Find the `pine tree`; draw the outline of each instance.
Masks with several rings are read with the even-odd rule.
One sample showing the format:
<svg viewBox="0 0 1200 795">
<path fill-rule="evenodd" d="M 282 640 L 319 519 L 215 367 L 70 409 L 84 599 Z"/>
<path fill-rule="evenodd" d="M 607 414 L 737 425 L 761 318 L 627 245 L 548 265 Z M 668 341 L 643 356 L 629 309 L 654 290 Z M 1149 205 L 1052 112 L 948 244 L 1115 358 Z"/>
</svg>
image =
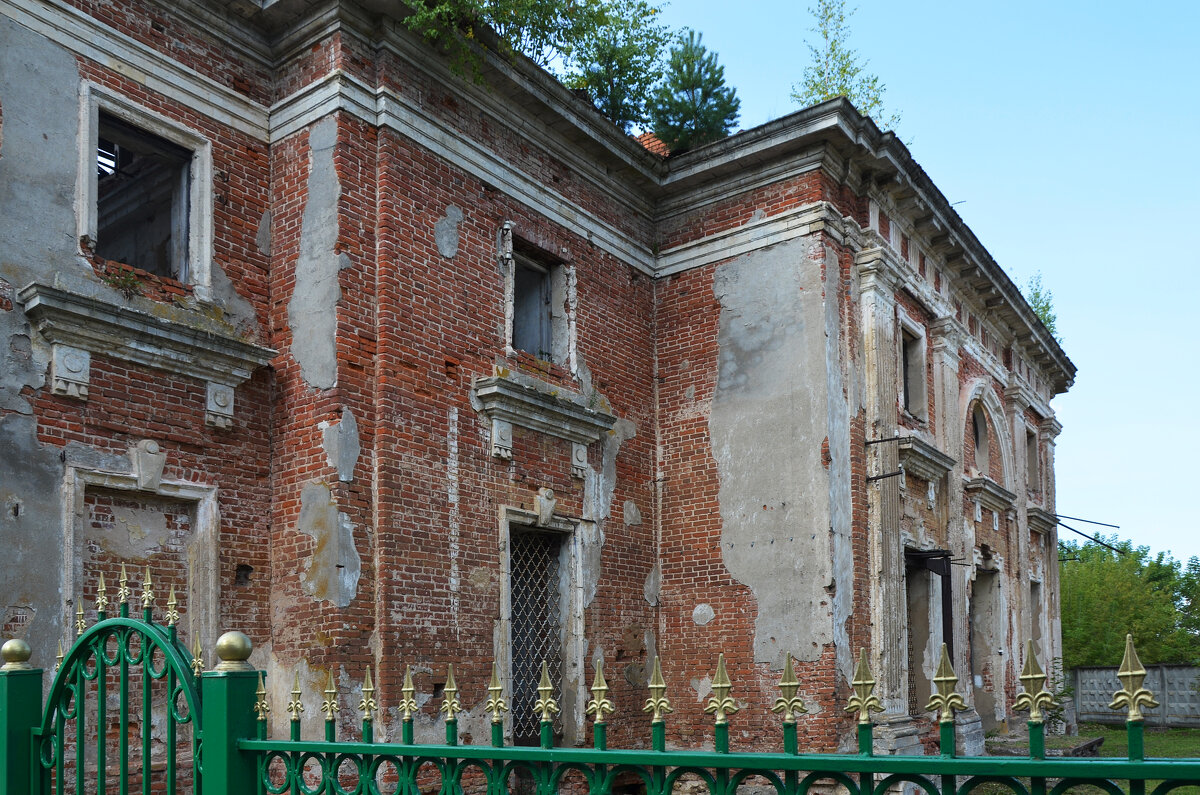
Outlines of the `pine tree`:
<svg viewBox="0 0 1200 795">
<path fill-rule="evenodd" d="M 882 98 L 886 87 L 877 76 L 865 71 L 866 62 L 860 63 L 857 51 L 848 47 L 849 28 L 847 20 L 855 10 L 846 11 L 845 0 L 817 0 L 816 6 L 809 9 L 816 22 L 812 31 L 820 37 L 820 46 L 808 45 L 812 59 L 811 65 L 805 68 L 802 81 L 793 86 L 792 99 L 805 106 L 839 97 L 847 97 L 860 112 L 872 118 L 882 127 L 894 129 L 900 120 L 899 114 L 886 114 Z"/>
<path fill-rule="evenodd" d="M 716 54 L 708 52 L 701 42 L 702 37 L 693 31 L 687 31 L 687 37 L 680 39 L 678 46 L 672 48 L 665 80 L 654 95 L 650 110 L 653 133 L 674 152 L 680 152 L 727 136 L 738 120 L 740 102 L 734 89 L 725 85 L 723 67 L 718 64 Z"/>
</svg>

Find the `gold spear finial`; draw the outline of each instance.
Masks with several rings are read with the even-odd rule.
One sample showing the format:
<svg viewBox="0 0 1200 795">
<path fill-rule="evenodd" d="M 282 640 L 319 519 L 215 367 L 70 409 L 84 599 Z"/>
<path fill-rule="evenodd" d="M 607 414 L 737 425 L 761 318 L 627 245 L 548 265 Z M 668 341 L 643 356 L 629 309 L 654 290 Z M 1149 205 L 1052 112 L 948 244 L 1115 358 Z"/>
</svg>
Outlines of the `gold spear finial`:
<svg viewBox="0 0 1200 795">
<path fill-rule="evenodd" d="M 131 590 L 128 586 L 128 578 L 126 568 L 126 564 L 122 562 L 117 595 L 119 604 L 127 604 L 129 598 L 132 594 Z"/>
<path fill-rule="evenodd" d="M 292 721 L 298 721 L 304 711 L 304 707 L 301 701 L 301 694 L 299 673 L 297 669 L 294 676 L 294 685 L 290 694 L 291 698 L 287 703 L 286 710 L 289 714 Z"/>
<path fill-rule="evenodd" d="M 374 696 L 375 688 L 372 681 L 370 665 L 367 667 L 362 689 L 363 696 L 358 707 L 363 713 L 364 722 L 372 720 L 372 713 L 377 710 L 377 706 Z"/>
<path fill-rule="evenodd" d="M 199 638 L 197 635 L 193 641 L 192 655 L 193 659 L 191 665 L 194 676 L 198 677 L 204 672 L 203 653 Z"/>
<path fill-rule="evenodd" d="M 485 705 L 485 709 L 491 712 L 491 723 L 498 724 L 503 722 L 503 712 L 509 709 L 506 701 L 503 697 L 503 687 L 499 680 L 497 663 L 493 662 L 489 684 L 487 689 L 490 696 Z"/>
<path fill-rule="evenodd" d="M 652 723 L 663 723 L 665 714 L 673 712 L 668 700 L 665 695 L 666 685 L 662 675 L 659 656 L 655 655 L 651 679 L 648 686 L 651 693 L 642 711 L 652 713 Z"/>
<path fill-rule="evenodd" d="M 176 593 L 174 584 L 172 584 L 170 590 L 168 599 L 166 604 L 167 608 L 165 616 L 167 626 L 173 626 L 179 619 L 179 613 L 177 609 L 177 604 Z"/>
<path fill-rule="evenodd" d="M 739 711 L 730 695 L 732 684 L 727 674 L 723 652 L 720 653 L 716 672 L 711 687 L 713 694 L 704 709 L 705 713 L 715 714 L 715 725 L 721 725 L 727 723 L 727 716 Z"/>
<path fill-rule="evenodd" d="M 103 571 L 101 571 L 98 577 L 96 603 L 96 608 L 98 613 L 105 612 L 108 604 L 107 590 Z"/>
<path fill-rule="evenodd" d="M 594 715 L 594 723 L 598 725 L 606 723 L 605 715 L 615 712 L 615 707 L 613 703 L 607 696 L 609 689 L 603 673 L 603 657 L 598 657 L 595 664 L 596 671 L 593 683 L 591 687 L 592 698 L 586 706 L 586 714 Z"/>
<path fill-rule="evenodd" d="M 334 681 L 332 670 L 329 670 L 327 677 L 327 683 L 324 693 L 325 698 L 322 702 L 321 711 L 324 713 L 326 722 L 330 722 L 334 720 L 334 713 L 339 711 L 339 707 L 337 703 L 337 690 Z"/>
<path fill-rule="evenodd" d="M 783 714 L 783 723 L 788 724 L 794 723 L 799 714 L 808 713 L 803 701 L 797 694 L 800 684 L 795 676 L 791 653 L 787 653 L 783 674 L 779 683 L 781 697 L 776 699 L 771 711 Z"/>
<path fill-rule="evenodd" d="M 941 650 L 941 661 L 933 679 L 937 691 L 931 698 L 925 709 L 939 711 L 939 723 L 954 722 L 954 710 L 965 710 L 967 706 L 961 694 L 957 693 L 955 689 L 958 679 L 953 669 L 948 652 L 947 644 L 943 643 Z"/>
<path fill-rule="evenodd" d="M 560 712 L 558 705 L 552 696 L 553 688 L 549 678 L 547 662 L 543 659 L 541 677 L 537 690 L 539 698 L 535 703 L 533 708 L 535 712 L 539 714 L 542 722 L 552 721 L 554 715 Z"/>
<path fill-rule="evenodd" d="M 415 699 L 415 689 L 412 678 L 411 666 L 406 666 L 406 673 L 401 691 L 402 697 L 399 703 L 399 708 L 401 712 L 402 720 L 407 721 L 411 720 L 413 715 L 417 709 L 417 705 Z"/>
<path fill-rule="evenodd" d="M 141 598 L 143 609 L 149 609 L 153 607 L 155 599 L 152 586 L 150 567 L 148 564 L 145 568 L 145 573 L 142 590 Z"/>
<path fill-rule="evenodd" d="M 1131 634 L 1127 634 L 1125 652 L 1117 676 L 1124 688 L 1115 692 L 1113 701 L 1109 705 L 1110 709 L 1128 708 L 1127 721 L 1143 721 L 1141 707 L 1153 708 L 1159 706 L 1151 691 L 1143 687 L 1144 681 L 1147 673 L 1136 652 Z"/>
<path fill-rule="evenodd" d="M 871 723 L 870 712 L 884 710 L 880 700 L 873 692 L 876 682 L 869 669 L 867 661 L 867 650 L 863 647 L 860 651 L 859 661 L 852 682 L 854 693 L 847 702 L 846 712 L 858 712 L 857 721 L 861 724 Z"/>
<path fill-rule="evenodd" d="M 56 663 L 55 670 L 57 671 L 61 668 L 64 657 L 62 642 L 61 637 L 58 642 L 58 649 L 56 657 Z"/>
<path fill-rule="evenodd" d="M 80 599 L 77 604 L 75 625 L 77 632 L 77 637 L 82 636 L 87 627 L 86 620 L 85 621 L 82 599 Z"/>
<path fill-rule="evenodd" d="M 266 721 L 268 713 L 270 712 L 270 707 L 266 699 L 266 693 L 263 673 L 259 670 L 258 677 L 258 686 L 256 692 L 256 700 L 253 708 L 258 717 L 258 721 Z"/>
<path fill-rule="evenodd" d="M 448 664 L 446 684 L 444 686 L 444 699 L 438 711 L 445 713 L 447 720 L 455 720 L 458 712 L 463 710 L 457 697 L 458 689 L 454 678 L 453 663 Z"/>
<path fill-rule="evenodd" d="M 1013 708 L 1018 711 L 1029 711 L 1029 722 L 1040 723 L 1044 721 L 1043 709 L 1060 706 L 1052 694 L 1045 689 L 1047 676 L 1041 668 L 1036 657 L 1033 639 L 1028 639 L 1026 647 L 1026 659 L 1019 678 L 1025 690 L 1017 695 Z"/>
</svg>

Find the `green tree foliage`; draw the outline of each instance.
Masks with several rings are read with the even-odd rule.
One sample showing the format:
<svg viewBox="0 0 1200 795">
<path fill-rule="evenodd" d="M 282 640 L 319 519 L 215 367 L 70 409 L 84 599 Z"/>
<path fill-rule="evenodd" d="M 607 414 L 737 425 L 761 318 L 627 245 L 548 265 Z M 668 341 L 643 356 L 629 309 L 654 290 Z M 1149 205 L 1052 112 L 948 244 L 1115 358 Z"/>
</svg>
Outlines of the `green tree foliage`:
<svg viewBox="0 0 1200 795">
<path fill-rule="evenodd" d="M 1200 559 L 1193 557 L 1186 566 L 1164 553 L 1151 557 L 1149 547 L 1138 547 L 1114 537 L 1101 539 L 1122 551 L 1122 555 L 1097 543 L 1060 543 L 1060 586 L 1064 667 L 1118 665 L 1122 658 L 1126 633 L 1132 633 L 1143 662 L 1200 664 Z"/>
<path fill-rule="evenodd" d="M 661 72 L 662 57 L 673 34 L 659 22 L 662 7 L 643 0 L 406 0 L 411 9 L 405 25 L 447 52 L 458 71 L 479 73 L 478 47 L 490 47 L 507 56 L 518 52 L 554 74 L 569 87 L 586 90 L 601 112 L 627 131 L 646 122 L 646 101 Z M 498 35 L 495 43 L 484 32 L 488 27 Z"/>
<path fill-rule="evenodd" d="M 740 102 L 734 89 L 725 85 L 723 67 L 718 63 L 716 54 L 706 51 L 697 32 L 689 30 L 671 50 L 666 77 L 654 95 L 650 110 L 653 133 L 673 152 L 680 152 L 727 136 L 736 124 Z"/>
<path fill-rule="evenodd" d="M 660 76 L 663 55 L 672 35 L 668 28 L 657 21 L 662 8 L 641 0 L 610 0 L 605 5 L 604 23 L 596 27 L 582 38 L 572 53 L 571 64 L 563 81 L 568 87 L 587 91 L 600 111 L 627 133 L 634 127 L 645 126 L 647 119 L 647 100 Z"/>
<path fill-rule="evenodd" d="M 804 69 L 802 81 L 793 85 L 792 98 L 800 104 L 807 106 L 838 97 L 846 97 L 864 114 L 871 117 L 882 127 L 894 129 L 900 121 L 899 114 L 886 112 L 882 98 L 886 88 L 878 76 L 864 71 L 868 62 L 860 60 L 857 51 L 848 46 L 849 31 L 848 20 L 856 9 L 846 10 L 845 0 L 817 0 L 816 6 L 809 9 L 815 20 L 815 25 L 811 30 L 819 36 L 819 45 L 808 44 L 813 63 Z"/>
<path fill-rule="evenodd" d="M 1030 278 L 1024 290 L 1025 298 L 1040 320 L 1056 341 L 1061 342 L 1061 338 L 1057 332 L 1056 323 L 1057 317 L 1054 309 L 1052 292 L 1044 287 L 1042 283 L 1042 276 L 1039 272 Z"/>
</svg>

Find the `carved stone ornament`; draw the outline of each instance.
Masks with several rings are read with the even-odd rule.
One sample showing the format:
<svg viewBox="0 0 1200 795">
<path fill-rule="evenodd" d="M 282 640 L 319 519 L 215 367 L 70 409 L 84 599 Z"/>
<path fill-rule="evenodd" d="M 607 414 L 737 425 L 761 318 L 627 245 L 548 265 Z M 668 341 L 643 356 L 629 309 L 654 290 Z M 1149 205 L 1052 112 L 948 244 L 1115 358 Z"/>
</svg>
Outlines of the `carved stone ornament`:
<svg viewBox="0 0 1200 795">
<path fill-rule="evenodd" d="M 130 454 L 139 490 L 157 491 L 161 483 L 162 474 L 167 456 L 157 441 L 144 438 L 131 448 Z"/>
<path fill-rule="evenodd" d="M 90 353 L 82 349 L 64 345 L 54 345 L 52 363 L 52 390 L 54 394 L 85 400 L 88 398 L 90 378 Z"/>
<path fill-rule="evenodd" d="M 553 518 L 557 503 L 555 492 L 549 488 L 543 487 L 538 489 L 536 497 L 536 526 L 543 527 L 549 525 Z"/>
<path fill-rule="evenodd" d="M 209 381 L 207 386 L 205 425 L 224 430 L 231 428 L 233 424 L 234 402 L 234 389 L 229 386 Z"/>
<path fill-rule="evenodd" d="M 587 445 L 575 441 L 572 445 L 572 456 L 571 473 L 574 478 L 581 479 L 585 477 L 587 466 Z"/>
</svg>

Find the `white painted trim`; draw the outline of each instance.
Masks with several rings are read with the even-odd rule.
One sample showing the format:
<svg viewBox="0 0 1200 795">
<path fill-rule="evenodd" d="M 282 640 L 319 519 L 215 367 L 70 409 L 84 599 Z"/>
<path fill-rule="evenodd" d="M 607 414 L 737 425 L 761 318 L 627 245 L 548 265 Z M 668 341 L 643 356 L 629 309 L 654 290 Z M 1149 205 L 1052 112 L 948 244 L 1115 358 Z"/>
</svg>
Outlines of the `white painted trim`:
<svg viewBox="0 0 1200 795">
<path fill-rule="evenodd" d="M 181 280 L 192 284 L 198 300 L 210 300 L 211 294 L 213 239 L 212 144 L 200 133 L 139 105 L 120 94 L 85 80 L 80 87 L 80 121 L 78 177 L 76 212 L 79 237 L 96 243 L 98 224 L 96 154 L 99 126 L 99 114 L 101 110 L 192 152 L 188 191 L 188 250 L 186 274 L 180 274 Z"/>
<path fill-rule="evenodd" d="M 268 123 L 267 111 L 264 106 L 116 30 L 101 24 L 86 14 L 58 0 L 0 0 L 0 13 L 59 44 L 74 54 L 98 63 L 151 90 L 258 140 L 265 140 Z"/>
<path fill-rule="evenodd" d="M 742 226 L 725 230 L 663 251 L 657 259 L 658 268 L 656 275 L 661 277 L 729 259 L 769 246 L 821 231 L 828 231 L 834 239 L 840 239 L 843 219 L 828 202 L 818 202 L 761 219 L 752 221 Z"/>
<path fill-rule="evenodd" d="M 83 576 L 83 556 L 77 547 L 82 541 L 86 493 L 89 488 L 128 492 L 131 497 L 150 495 L 189 502 L 195 505 L 194 534 L 197 556 L 188 561 L 192 580 L 187 583 L 174 583 L 177 590 L 182 592 L 188 615 L 194 626 L 180 629 L 185 638 L 192 630 L 205 646 L 214 643 L 219 633 L 219 545 L 220 523 L 218 491 L 215 486 L 184 481 L 163 481 L 152 491 L 139 490 L 137 473 L 125 473 L 67 464 L 62 485 L 62 511 L 63 555 L 62 606 L 70 622 L 72 606 L 79 597 Z M 129 572 L 136 582 L 140 582 L 141 572 Z M 172 583 L 160 583 L 155 586 L 167 590 Z M 131 614 L 137 611 L 131 604 Z"/>
</svg>

